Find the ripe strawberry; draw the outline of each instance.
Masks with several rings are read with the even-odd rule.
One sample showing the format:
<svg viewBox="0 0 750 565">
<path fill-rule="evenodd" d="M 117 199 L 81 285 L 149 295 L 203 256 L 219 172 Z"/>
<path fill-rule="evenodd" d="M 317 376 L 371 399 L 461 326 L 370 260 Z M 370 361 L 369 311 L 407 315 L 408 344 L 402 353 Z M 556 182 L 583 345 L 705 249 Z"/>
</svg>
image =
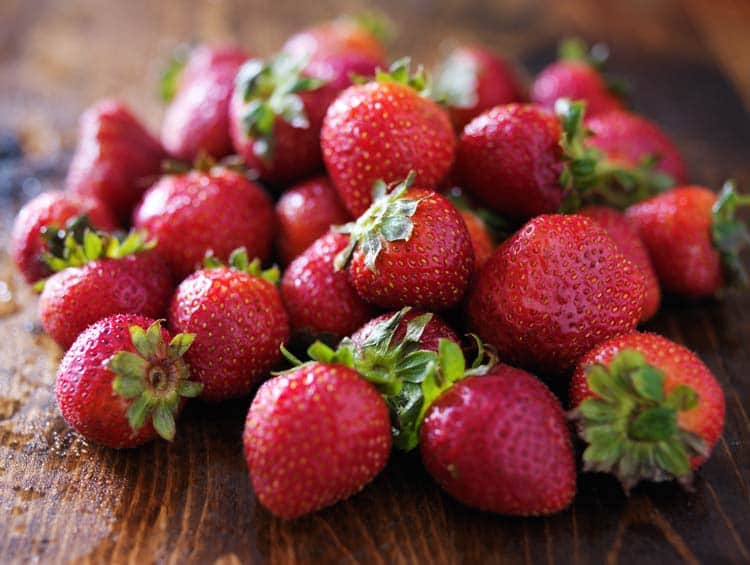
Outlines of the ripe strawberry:
<svg viewBox="0 0 750 565">
<path fill-rule="evenodd" d="M 433 314 L 429 314 L 429 320 L 424 326 L 418 342 L 420 349 L 438 352 L 440 339 L 444 339 L 459 343 L 460 339 L 453 329 L 441 318 Z M 370 320 L 351 335 L 351 340 L 356 347 L 361 348 L 376 338 L 377 334 L 383 331 L 383 327 L 393 320 L 396 313 L 390 312 Z M 417 310 L 409 310 L 399 318 L 399 322 L 394 329 L 391 340 L 398 343 L 402 342 L 406 336 L 407 329 L 410 322 L 427 313 Z"/>
<path fill-rule="evenodd" d="M 504 514 L 525 516 L 550 514 L 561 511 L 571 503 L 575 493 L 576 471 L 570 439 L 562 408 L 553 394 L 537 379 L 524 371 L 502 364 L 490 369 L 485 376 L 474 376 L 461 380 L 441 395 L 428 410 L 420 431 L 420 453 L 426 469 L 449 494 L 469 506 Z"/>
<path fill-rule="evenodd" d="M 363 299 L 384 308 L 399 308 L 405 306 L 433 310 L 445 309 L 457 303 L 463 296 L 474 268 L 474 259 L 471 241 L 466 225 L 455 207 L 443 195 L 419 188 L 410 189 L 415 175 L 411 173 L 390 192 L 384 182 L 378 181 L 375 188 L 375 198 L 371 207 L 354 222 L 341 227 L 339 231 L 350 235 L 350 243 L 336 259 L 336 268 L 342 268 L 351 260 L 349 267 L 350 282 Z"/>
<path fill-rule="evenodd" d="M 28 283 L 33 283 L 53 273 L 43 258 L 44 252 L 50 252 L 50 244 L 60 229 L 77 225 L 89 225 L 102 230 L 116 230 L 116 222 L 108 208 L 99 200 L 92 198 L 83 199 L 60 191 L 48 191 L 37 196 L 22 207 L 15 220 L 11 237 L 11 254 L 16 265 Z"/>
<path fill-rule="evenodd" d="M 737 206 L 750 204 L 750 197 L 736 194 L 734 183 L 730 181 L 726 183 L 718 196 L 707 188 L 696 186 L 679 187 L 629 208 L 626 214 L 628 219 L 638 232 L 648 251 L 660 282 L 666 291 L 689 297 L 702 297 L 714 294 L 727 283 L 747 284 L 747 277 L 739 257 L 740 252 L 750 239 L 746 225 L 734 217 Z"/>
<path fill-rule="evenodd" d="M 285 192 L 278 201 L 275 208 L 278 227 L 276 245 L 280 260 L 285 265 L 304 252 L 314 241 L 328 232 L 331 225 L 342 224 L 349 220 L 350 216 L 341 203 L 335 190 L 327 178 L 320 176 L 296 185 Z"/>
<path fill-rule="evenodd" d="M 343 92 L 331 105 L 326 115 L 321 132 L 321 144 L 328 173 L 344 204 L 355 218 L 362 214 L 372 203 L 372 191 L 375 181 L 381 179 L 388 183 L 401 180 L 412 170 L 416 171 L 416 183 L 423 188 L 434 189 L 448 173 L 453 162 L 455 145 L 454 135 L 446 112 L 435 103 L 418 93 L 424 88 L 424 77 L 421 73 L 409 80 L 408 60 L 400 60 L 393 65 L 389 74 L 379 72 L 375 81 L 351 87 Z"/>
<path fill-rule="evenodd" d="M 468 122 L 481 113 L 497 105 L 523 101 L 526 97 L 514 70 L 505 60 L 484 47 L 476 45 L 466 45 L 454 48 L 441 63 L 437 70 L 434 83 L 434 88 L 438 97 L 448 105 L 452 122 L 456 131 L 460 132 Z"/>
<path fill-rule="evenodd" d="M 488 260 L 495 248 L 495 243 L 487 225 L 483 219 L 474 211 L 468 209 L 458 210 L 466 225 L 470 237 L 475 258 L 475 270 L 479 270 Z"/>
<path fill-rule="evenodd" d="M 270 257 L 274 225 L 274 214 L 271 200 L 263 189 L 240 174 L 222 167 L 215 167 L 205 171 L 193 171 L 185 174 L 165 176 L 147 192 L 135 212 L 133 222 L 138 228 L 146 230 L 157 242 L 157 249 L 180 279 L 192 272 L 200 265 L 207 251 L 211 250 L 220 260 L 225 260 L 234 248 L 245 246 L 251 255 L 265 260 Z"/>
<path fill-rule="evenodd" d="M 514 235 L 501 244 L 478 274 L 468 297 L 467 310 L 469 325 L 482 339 L 496 347 L 503 361 L 551 375 L 561 375 L 571 368 L 581 355 L 603 340 L 634 329 L 641 315 L 645 289 L 642 275 L 636 266 L 623 256 L 616 243 L 591 219 L 576 215 L 544 215 L 531 220 Z"/>
<path fill-rule="evenodd" d="M 204 385 L 203 398 L 213 402 L 233 397 L 248 395 L 255 384 L 264 379 L 281 358 L 279 347 L 289 339 L 288 319 L 275 283 L 278 279 L 278 268 L 261 272 L 259 259 L 248 264 L 246 249 L 238 249 L 230 256 L 230 267 L 224 267 L 214 257 L 207 260 L 207 267 L 188 276 L 176 290 L 169 309 L 169 325 L 177 331 L 197 333 L 197 338 L 186 358 L 193 371 L 194 378 Z"/>
<path fill-rule="evenodd" d="M 330 232 L 317 240 L 301 255 L 295 259 L 284 273 L 280 289 L 289 318 L 292 330 L 317 334 L 329 334 L 338 339 L 348 335 L 372 317 L 376 311 L 372 306 L 362 300 L 349 283 L 347 272 L 334 269 L 334 259 L 347 245 L 349 240 L 345 235 Z"/>
<path fill-rule="evenodd" d="M 229 131 L 229 103 L 234 87 L 234 79 L 241 65 L 248 57 L 245 51 L 235 46 L 210 47 L 203 45 L 192 51 L 186 64 L 177 77 L 172 74 L 168 79 L 174 81 L 173 92 L 167 94 L 166 101 L 171 102 L 165 114 L 161 135 L 161 140 L 168 153 L 179 159 L 193 162 L 201 153 L 220 159 L 233 151 Z"/>
<path fill-rule="evenodd" d="M 107 205 L 124 225 L 129 221 L 134 206 L 142 194 L 159 175 L 162 160 L 167 156 L 160 144 L 137 120 L 123 104 L 114 100 L 104 100 L 90 108 L 81 116 L 78 146 L 72 160 L 66 181 L 67 191 L 82 197 L 95 197 Z"/>
<path fill-rule="evenodd" d="M 580 210 L 578 214 L 591 218 L 606 230 L 608 234 L 617 244 L 624 256 L 640 269 L 644 278 L 645 288 L 645 295 L 643 309 L 640 321 L 644 322 L 651 318 L 659 309 L 661 294 L 658 280 L 646 248 L 638 235 L 630 225 L 626 217 L 619 211 L 603 206 L 588 206 Z"/>
<path fill-rule="evenodd" d="M 56 273 L 45 281 L 39 304 L 39 313 L 44 330 L 64 349 L 68 348 L 82 331 L 91 324 L 109 315 L 121 313 L 131 313 L 156 318 L 164 316 L 174 286 L 172 276 L 163 259 L 153 249 L 153 243 L 144 241 L 143 234 L 134 232 L 121 242 L 105 234 L 97 234 L 86 229 L 81 244 L 75 241 L 72 234 L 65 239 L 65 249 L 63 258 L 48 256 L 49 264 Z"/>
<path fill-rule="evenodd" d="M 338 92 L 352 85 L 352 77 L 373 77 L 376 73 L 377 69 L 383 66 L 383 61 L 355 53 L 342 53 L 314 59 L 307 64 L 304 71 L 306 75 L 313 77 L 323 82 L 329 91 Z"/>
<path fill-rule="evenodd" d="M 583 455 L 585 469 L 615 474 L 627 491 L 641 480 L 660 481 L 676 479 L 685 484 L 689 484 L 693 470 L 704 462 L 721 434 L 724 422 L 725 402 L 721 387 L 709 370 L 694 353 L 662 336 L 646 333 L 631 333 L 602 342 L 582 358 L 571 382 L 570 398 L 581 436 L 588 445 Z"/>
<path fill-rule="evenodd" d="M 366 486 L 385 466 L 391 450 L 391 427 L 385 403 L 376 389 L 355 371 L 343 365 L 312 362 L 273 378 L 262 385 L 254 399 L 248 413 L 243 436 L 244 450 L 254 491 L 260 503 L 275 515 L 290 519 L 310 513 L 350 497 Z"/>
</svg>

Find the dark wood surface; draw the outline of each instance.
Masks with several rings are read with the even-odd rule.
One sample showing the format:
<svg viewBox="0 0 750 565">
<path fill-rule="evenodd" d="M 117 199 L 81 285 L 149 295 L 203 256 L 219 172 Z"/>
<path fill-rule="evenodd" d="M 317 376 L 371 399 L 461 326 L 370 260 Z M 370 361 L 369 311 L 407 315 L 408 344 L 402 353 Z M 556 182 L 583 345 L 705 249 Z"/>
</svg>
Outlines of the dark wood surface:
<svg viewBox="0 0 750 565">
<path fill-rule="evenodd" d="M 260 54 L 272 52 L 295 29 L 316 20 L 363 7 L 363 2 L 229 1 L 199 2 L 3 0 L 0 4 L 0 156 L 1 229 L 0 280 L 11 288 L 12 300 L 0 290 L 0 562 L 164 562 L 177 563 L 344 562 L 381 563 L 460 562 L 599 563 L 750 562 L 750 296 L 733 294 L 723 301 L 692 304 L 671 301 L 649 326 L 697 351 L 721 381 L 727 398 L 726 429 L 709 462 L 700 470 L 693 494 L 672 485 L 638 487 L 627 499 L 612 479 L 593 475 L 581 475 L 574 506 L 550 518 L 514 519 L 472 511 L 446 497 L 422 470 L 417 454 L 394 455 L 386 471 L 367 489 L 350 500 L 300 521 L 286 522 L 273 518 L 255 502 L 241 453 L 241 428 L 248 400 L 220 406 L 194 404 L 184 413 L 175 443 L 159 442 L 134 451 L 120 452 L 89 445 L 66 427 L 55 407 L 52 383 L 60 352 L 38 329 L 35 299 L 11 267 L 5 250 L 13 212 L 23 199 L 58 183 L 75 138 L 75 122 L 81 110 L 102 95 L 121 96 L 155 128 L 162 112 L 153 92 L 160 59 L 179 41 L 234 39 Z M 443 40 L 480 41 L 521 60 L 533 72 L 552 57 L 558 37 L 572 33 L 610 42 L 613 52 L 612 69 L 632 81 L 635 108 L 660 121 L 683 149 L 694 181 L 716 187 L 730 175 L 750 191 L 750 4 L 745 0 L 672 0 L 531 2 L 526 0 L 495 2 L 392 0 L 381 5 L 402 29 L 392 54 L 410 54 L 429 64 Z M 26 157 L 14 160 L 14 136 L 22 142 Z"/>
</svg>

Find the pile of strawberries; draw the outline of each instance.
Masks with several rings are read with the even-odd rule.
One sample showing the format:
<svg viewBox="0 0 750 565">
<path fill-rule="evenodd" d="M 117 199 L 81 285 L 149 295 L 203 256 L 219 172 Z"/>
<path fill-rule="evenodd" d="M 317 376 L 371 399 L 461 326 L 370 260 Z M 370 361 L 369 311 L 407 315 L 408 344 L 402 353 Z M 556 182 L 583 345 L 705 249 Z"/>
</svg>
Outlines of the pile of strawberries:
<svg viewBox="0 0 750 565">
<path fill-rule="evenodd" d="M 579 41 L 564 42 L 560 60 L 543 69 L 528 89 L 510 64 L 481 46 L 455 47 L 430 77 L 421 68 L 411 75 L 407 58 L 388 66 L 379 27 L 373 19 L 341 18 L 296 33 L 273 58 L 253 58 L 240 48 L 198 46 L 166 72 L 162 92 L 169 101 L 160 140 L 153 137 L 121 103 L 107 99 L 86 110 L 64 191 L 48 192 L 28 203 L 17 216 L 12 239 L 13 257 L 24 277 L 40 291 L 39 312 L 44 329 L 66 351 L 56 378 L 56 396 L 63 418 L 86 439 L 115 448 L 133 447 L 158 437 L 174 439 L 178 414 L 189 397 L 214 402 L 254 395 L 242 436 L 252 484 L 259 501 L 276 515 L 293 519 L 358 493 L 385 467 L 392 449 L 418 449 L 427 471 L 454 498 L 477 508 L 512 515 L 539 515 L 562 511 L 574 498 L 577 472 L 572 430 L 581 438 L 583 470 L 616 474 L 626 490 L 642 481 L 689 480 L 722 434 L 725 398 L 715 378 L 695 354 L 663 337 L 635 330 L 658 311 L 662 291 L 692 299 L 710 296 L 745 276 L 737 254 L 749 235 L 733 211 L 749 200 L 728 183 L 718 196 L 707 188 L 689 185 L 681 154 L 656 124 L 628 110 L 601 73 L 601 46 L 589 53 Z M 568 388 L 567 411 L 545 383 L 558 393 Z"/>
</svg>

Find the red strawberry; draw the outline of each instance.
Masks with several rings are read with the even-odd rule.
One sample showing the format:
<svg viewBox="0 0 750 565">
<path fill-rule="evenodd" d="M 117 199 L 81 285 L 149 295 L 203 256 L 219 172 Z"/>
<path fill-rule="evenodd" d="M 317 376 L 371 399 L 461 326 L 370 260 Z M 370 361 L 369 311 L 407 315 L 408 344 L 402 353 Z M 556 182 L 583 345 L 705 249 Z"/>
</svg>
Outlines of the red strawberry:
<svg viewBox="0 0 750 565">
<path fill-rule="evenodd" d="M 63 358 L 58 369 L 55 386 L 57 403 L 66 422 L 88 440 L 114 448 L 136 447 L 154 439 L 158 435 L 171 441 L 175 434 L 175 420 L 186 398 L 199 396 L 201 388 L 199 384 L 189 380 L 191 371 L 182 358 L 195 336 L 191 334 L 180 334 L 173 337 L 153 319 L 133 314 L 119 314 L 99 320 L 80 334 Z"/>
<path fill-rule="evenodd" d="M 248 57 L 244 50 L 234 46 L 213 47 L 200 46 L 191 53 L 186 66 L 180 73 L 179 82 L 172 97 L 167 99 L 170 103 L 165 114 L 161 136 L 162 143 L 168 152 L 176 158 L 192 162 L 200 154 L 205 154 L 218 159 L 232 153 L 232 145 L 229 133 L 229 103 L 234 87 L 234 79 L 241 65 Z M 178 82 L 174 76 L 170 79 Z"/>
<path fill-rule="evenodd" d="M 602 342 L 581 359 L 571 382 L 570 398 L 581 436 L 588 445 L 583 457 L 586 470 L 609 472 L 616 475 L 627 490 L 642 480 L 661 481 L 675 478 L 684 483 L 690 483 L 692 470 L 704 462 L 721 434 L 724 422 L 725 402 L 721 387 L 709 370 L 696 355 L 684 347 L 656 334 L 632 333 Z"/>
<path fill-rule="evenodd" d="M 385 467 L 391 448 L 391 427 L 385 403 L 376 389 L 355 371 L 343 365 L 313 362 L 303 365 L 268 381 L 261 386 L 248 412 L 243 439 L 245 453 L 254 491 L 261 504 L 274 514 L 284 518 L 296 518 L 346 499 L 359 491 Z"/>
<path fill-rule="evenodd" d="M 438 97 L 448 104 L 450 115 L 455 129 L 460 132 L 469 121 L 481 113 L 497 105 L 523 101 L 526 97 L 516 73 L 506 61 L 482 46 L 474 45 L 456 47 L 441 63 L 436 73 L 434 87 Z"/>
<path fill-rule="evenodd" d="M 575 494 L 576 471 L 570 439 L 562 408 L 553 394 L 538 380 L 524 371 L 505 365 L 498 365 L 483 376 L 470 377 L 460 381 L 441 395 L 429 408 L 420 431 L 420 453 L 426 469 L 449 494 L 469 506 L 500 513 L 523 516 L 551 514 L 562 510 L 570 504 Z"/>
<path fill-rule="evenodd" d="M 372 202 L 372 192 L 375 181 L 381 179 L 388 183 L 401 180 L 412 170 L 416 171 L 416 182 L 419 186 L 430 189 L 436 188 L 449 171 L 453 162 L 455 145 L 454 135 L 446 112 L 435 103 L 416 92 L 424 87 L 424 77 L 420 74 L 413 79 L 408 79 L 408 60 L 400 60 L 391 67 L 391 74 L 379 73 L 377 80 L 363 85 L 355 85 L 344 91 L 331 105 L 326 115 L 321 132 L 321 144 L 328 173 L 344 204 L 354 217 L 361 215 Z"/>
<path fill-rule="evenodd" d="M 116 229 L 116 222 L 108 208 L 99 200 L 92 198 L 84 199 L 58 191 L 49 191 L 39 195 L 24 205 L 15 220 L 11 237 L 11 251 L 14 262 L 28 283 L 33 283 L 51 274 L 49 267 L 43 260 L 43 254 L 50 251 L 50 238 L 54 238 L 56 230 L 67 228 L 70 223 L 81 223 L 83 214 L 87 220 L 86 224 L 107 231 Z"/>
<path fill-rule="evenodd" d="M 487 261 L 495 248 L 495 243 L 487 225 L 483 219 L 474 211 L 467 209 L 459 210 L 459 211 L 466 225 L 470 237 L 475 258 L 475 270 L 479 270 Z"/>
<path fill-rule="evenodd" d="M 264 379 L 281 358 L 279 347 L 289 339 L 288 319 L 275 283 L 278 279 L 278 269 L 261 272 L 259 260 L 248 263 L 246 250 L 240 248 L 230 256 L 230 268 L 224 267 L 214 259 L 207 261 L 211 267 L 193 273 L 180 284 L 173 297 L 169 312 L 169 325 L 177 331 L 196 333 L 198 337 L 186 357 L 192 368 L 195 379 L 204 385 L 203 398 L 212 401 L 218 401 L 233 397 L 248 395 L 255 384 Z"/>
<path fill-rule="evenodd" d="M 274 214 L 271 200 L 262 188 L 236 172 L 219 166 L 206 171 L 193 171 L 185 174 L 165 176 L 148 191 L 135 212 L 133 222 L 138 228 L 145 229 L 157 242 L 157 249 L 167 261 L 176 275 L 183 278 L 200 265 L 207 251 L 211 250 L 220 260 L 225 260 L 234 248 L 245 246 L 251 255 L 265 260 L 270 257 L 274 225 Z"/>
<path fill-rule="evenodd" d="M 337 93 L 352 84 L 352 77 L 372 77 L 383 64 L 381 60 L 354 53 L 340 53 L 314 59 L 305 66 L 305 74 L 320 80 L 324 82 L 326 88 Z"/>
<path fill-rule="evenodd" d="M 405 306 L 434 310 L 446 309 L 455 304 L 463 297 L 474 268 L 474 259 L 471 241 L 466 225 L 455 207 L 443 195 L 419 188 L 409 189 L 415 177 L 413 173 L 390 192 L 382 181 L 376 183 L 374 203 L 357 221 L 342 227 L 340 231 L 350 234 L 350 244 L 336 260 L 337 269 L 345 266 L 351 257 L 349 268 L 350 281 L 362 298 L 383 308 L 399 308 Z"/>
<path fill-rule="evenodd" d="M 440 339 L 444 339 L 459 343 L 460 339 L 453 329 L 441 318 L 433 314 L 429 314 L 430 320 L 425 324 L 418 342 L 420 349 L 438 352 Z M 361 348 L 368 340 L 372 340 L 374 335 L 382 330 L 382 326 L 392 319 L 397 314 L 392 312 L 384 314 L 369 321 L 351 335 L 351 339 L 356 347 Z M 400 343 L 405 339 L 409 322 L 427 313 L 416 310 L 410 310 L 401 316 L 392 336 L 392 341 Z"/>
<path fill-rule="evenodd" d="M 589 206 L 579 210 L 579 214 L 591 218 L 606 230 L 608 234 L 617 244 L 624 256 L 640 269 L 643 275 L 646 289 L 642 315 L 640 321 L 644 322 L 651 318 L 659 309 L 661 294 L 658 280 L 646 248 L 638 235 L 630 225 L 626 217 L 619 211 L 603 206 Z"/>
<path fill-rule="evenodd" d="M 159 175 L 162 161 L 166 155 L 160 144 L 136 119 L 122 103 L 112 100 L 103 100 L 87 110 L 81 117 L 80 124 L 79 142 L 72 160 L 66 181 L 67 190 L 82 197 L 96 197 L 107 205 L 124 225 L 129 221 L 134 206 L 142 194 Z"/>
<path fill-rule="evenodd" d="M 296 185 L 285 192 L 278 201 L 275 208 L 278 225 L 278 233 L 276 244 L 281 262 L 285 265 L 301 254 L 317 239 L 326 233 L 332 225 L 345 223 L 351 218 L 341 203 L 335 190 L 327 178 L 320 176 Z"/>
<path fill-rule="evenodd" d="M 478 274 L 468 298 L 467 313 L 470 327 L 484 340 L 495 347 L 504 361 L 552 375 L 564 374 L 587 351 L 601 341 L 618 334 L 633 330 L 641 316 L 645 289 L 642 274 L 621 252 L 616 243 L 591 219 L 576 215 L 544 215 L 531 220 L 514 235 L 501 244 Z"/>
<path fill-rule="evenodd" d="M 75 242 L 72 237 L 67 239 L 65 258 L 50 257 L 50 264 L 57 273 L 46 280 L 39 302 L 39 312 L 43 328 L 63 349 L 68 348 L 82 331 L 91 324 L 109 315 L 121 313 L 131 313 L 156 318 L 164 316 L 174 286 L 171 273 L 161 257 L 152 249 L 153 243 L 145 242 L 141 233 L 133 233 L 120 243 L 108 235 L 98 235 L 88 230 L 84 234 L 82 244 Z"/>
</svg>

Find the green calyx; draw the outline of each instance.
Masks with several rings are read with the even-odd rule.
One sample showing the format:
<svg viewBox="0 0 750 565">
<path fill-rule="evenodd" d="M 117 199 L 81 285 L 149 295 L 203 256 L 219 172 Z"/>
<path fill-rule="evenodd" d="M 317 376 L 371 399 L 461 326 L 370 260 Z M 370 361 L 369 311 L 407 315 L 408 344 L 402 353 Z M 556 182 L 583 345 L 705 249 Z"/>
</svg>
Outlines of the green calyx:
<svg viewBox="0 0 750 565">
<path fill-rule="evenodd" d="M 384 181 L 379 180 L 374 183 L 372 205 L 354 222 L 332 228 L 338 233 L 348 234 L 350 237 L 348 245 L 335 257 L 334 266 L 336 270 L 341 270 L 347 265 L 354 251 L 358 247 L 364 251 L 366 265 L 372 272 L 377 272 L 376 261 L 387 242 L 410 240 L 413 229 L 411 218 L 416 211 L 419 201 L 404 196 L 413 183 L 416 175 L 412 170 L 405 180 L 397 184 L 390 190 Z"/>
<path fill-rule="evenodd" d="M 465 56 L 459 51 L 454 51 L 440 64 L 435 74 L 433 90 L 433 98 L 440 103 L 455 108 L 472 108 L 478 103 L 477 84 L 477 74 L 478 70 L 475 61 L 470 57 Z"/>
<path fill-rule="evenodd" d="M 268 269 L 264 270 L 260 259 L 256 258 L 250 261 L 245 247 L 241 247 L 236 249 L 230 254 L 227 266 L 216 257 L 210 249 L 204 259 L 204 267 L 209 269 L 220 268 L 228 268 L 261 278 L 270 282 L 275 285 L 278 284 L 280 277 L 280 269 L 275 265 Z"/>
<path fill-rule="evenodd" d="M 380 44 L 387 44 L 394 38 L 394 24 L 386 15 L 378 11 L 373 10 L 369 10 L 364 12 L 350 16 L 343 16 L 341 20 L 352 22 L 364 30 L 377 40 Z"/>
<path fill-rule="evenodd" d="M 736 190 L 736 183 L 730 179 L 723 186 L 712 209 L 712 220 L 711 233 L 714 246 L 719 252 L 727 279 L 731 286 L 748 287 L 748 275 L 740 259 L 740 253 L 750 242 L 750 235 L 746 223 L 735 217 L 737 207 L 750 205 L 750 195 L 739 194 Z"/>
<path fill-rule="evenodd" d="M 589 444 L 583 454 L 584 470 L 611 473 L 617 476 L 627 492 L 641 480 L 662 481 L 676 479 L 685 486 L 689 485 L 692 478 L 690 457 L 707 455 L 707 447 L 703 439 L 679 426 L 678 414 L 695 408 L 700 401 L 694 389 L 686 385 L 679 385 L 666 394 L 664 390 L 664 372 L 647 363 L 639 351 L 624 349 L 607 366 L 596 364 L 589 366 L 586 371 L 587 384 L 596 396 L 587 398 L 570 414 L 579 424 L 579 436 Z"/>
<path fill-rule="evenodd" d="M 276 119 L 280 118 L 293 127 L 306 129 L 310 125 L 300 93 L 317 89 L 324 84 L 322 80 L 302 75 L 307 60 L 295 58 L 283 53 L 268 61 L 253 59 L 245 63 L 239 71 L 235 81 L 235 87 L 240 94 L 245 105 L 242 121 L 246 135 L 254 139 L 253 150 L 258 157 L 266 161 L 272 159 L 274 140 L 273 134 Z"/>
<path fill-rule="evenodd" d="M 585 141 L 590 134 L 584 125 L 585 103 L 578 101 L 573 102 L 567 99 L 559 99 L 555 106 L 555 111 L 560 120 L 563 132 L 560 143 L 563 150 L 564 166 L 559 181 L 565 192 L 561 211 L 567 213 L 576 212 L 582 205 L 593 203 L 602 203 L 622 209 L 674 186 L 674 180 L 668 175 L 656 170 L 659 160 L 658 156 L 648 156 L 635 166 L 627 166 L 608 159 L 601 150 L 587 145 Z"/>
<path fill-rule="evenodd" d="M 126 414 L 130 427 L 135 435 L 150 418 L 156 431 L 164 439 L 171 441 L 175 434 L 175 416 L 179 407 L 181 397 L 190 398 L 196 397 L 202 392 L 203 384 L 190 380 L 190 367 L 182 358 L 195 339 L 195 334 L 178 334 L 167 344 L 163 341 L 160 320 L 155 322 L 145 330 L 135 325 L 129 328 L 131 340 L 136 352 L 120 351 L 111 357 L 105 364 L 116 375 L 112 382 L 112 391 L 131 402 Z"/>
<path fill-rule="evenodd" d="M 410 87 L 422 96 L 427 97 L 431 97 L 432 89 L 431 77 L 427 74 L 422 65 L 419 65 L 415 73 L 410 72 L 411 57 L 403 57 L 393 62 L 387 72 L 377 68 L 374 80 L 380 83 L 395 83 Z M 363 82 L 359 80 L 355 82 Z"/>
<path fill-rule="evenodd" d="M 185 43 L 178 46 L 166 62 L 161 72 L 160 79 L 158 84 L 159 90 L 159 96 L 162 101 L 166 103 L 172 101 L 177 93 L 179 82 L 179 78 L 189 58 L 191 50 L 191 46 Z"/>
</svg>

